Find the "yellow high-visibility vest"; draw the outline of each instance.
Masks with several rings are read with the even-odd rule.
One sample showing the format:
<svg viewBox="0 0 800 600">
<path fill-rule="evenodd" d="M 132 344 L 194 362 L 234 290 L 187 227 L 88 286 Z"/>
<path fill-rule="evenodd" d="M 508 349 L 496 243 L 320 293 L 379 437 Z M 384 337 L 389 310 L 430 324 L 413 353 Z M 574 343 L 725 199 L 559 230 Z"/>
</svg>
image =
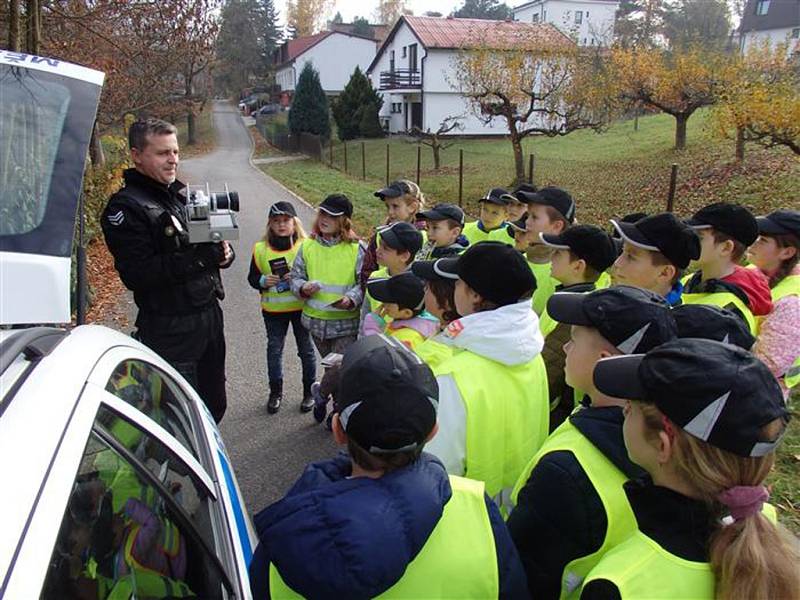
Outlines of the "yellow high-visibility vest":
<svg viewBox="0 0 800 600">
<path fill-rule="evenodd" d="M 308 317 L 325 320 L 358 319 L 359 311 L 357 307 L 352 310 L 346 310 L 330 306 L 343 297 L 347 290 L 357 283 L 355 270 L 359 251 L 359 243 L 342 241 L 332 246 L 326 246 L 313 239 L 305 239 L 302 244 L 302 250 L 308 281 L 318 281 L 322 288 L 305 301 L 302 312 Z"/>
<path fill-rule="evenodd" d="M 264 312 L 277 313 L 300 311 L 303 307 L 304 301 L 296 296 L 291 291 L 277 292 L 274 286 L 261 291 L 261 307 Z M 269 261 L 278 258 L 285 258 L 290 270 L 302 242 L 298 240 L 290 249 L 283 251 L 276 250 L 264 241 L 257 242 L 253 249 L 253 255 L 256 265 L 262 274 L 272 274 Z"/>
</svg>

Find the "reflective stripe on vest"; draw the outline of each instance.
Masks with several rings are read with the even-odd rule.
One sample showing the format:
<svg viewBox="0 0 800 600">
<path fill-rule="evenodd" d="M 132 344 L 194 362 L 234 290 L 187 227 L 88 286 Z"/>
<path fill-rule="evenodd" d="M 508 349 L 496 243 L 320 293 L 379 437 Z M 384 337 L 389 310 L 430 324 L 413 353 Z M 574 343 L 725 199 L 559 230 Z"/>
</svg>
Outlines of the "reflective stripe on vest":
<svg viewBox="0 0 800 600">
<path fill-rule="evenodd" d="M 800 296 L 800 275 L 789 275 L 777 284 L 771 291 L 773 303 L 785 297 L 791 295 Z M 800 384 L 800 357 L 799 355 L 783 376 L 783 381 L 787 388 L 792 388 Z"/>
<path fill-rule="evenodd" d="M 749 328 L 752 335 L 757 335 L 757 327 L 756 320 L 753 314 L 746 304 L 734 294 L 730 292 L 692 293 L 683 292 L 682 297 L 682 301 L 686 304 L 701 304 L 712 305 L 724 308 L 733 305 L 738 312 L 743 316 Z"/>
<path fill-rule="evenodd" d="M 549 400 L 546 370 L 540 354 L 524 364 L 508 366 L 465 350 L 458 353 L 434 369 L 435 375 L 451 375 L 458 387 L 466 411 L 466 476 L 484 482 L 491 498 L 504 490 L 510 491 L 528 462 L 541 446 L 548 435 L 549 421 Z"/>
<path fill-rule="evenodd" d="M 325 320 L 358 319 L 359 309 L 347 310 L 336 308 L 329 305 L 341 299 L 348 289 L 356 284 L 355 270 L 359 251 L 359 244 L 355 242 L 340 242 L 332 246 L 325 246 L 314 239 L 305 239 L 302 245 L 302 250 L 308 281 L 315 281 L 321 283 L 321 289 L 304 302 L 303 313 L 308 317 Z"/>
<path fill-rule="evenodd" d="M 169 598 L 192 597 L 196 596 L 186 583 L 146 571 L 135 571 L 122 577 L 113 584 L 113 588 L 107 597 L 107 600 L 128 600 L 134 598 Z"/>
<path fill-rule="evenodd" d="M 537 286 L 532 298 L 532 306 L 537 315 L 541 315 L 544 313 L 548 299 L 555 293 L 555 289 L 561 283 L 551 276 L 551 262 L 539 263 L 527 262 L 536 280 Z"/>
<path fill-rule="evenodd" d="M 623 543 L 608 551 L 599 563 L 590 572 L 586 578 L 584 585 L 596 579 L 605 579 L 611 581 L 618 588 L 621 598 L 626 599 L 640 598 L 657 599 L 691 598 L 695 600 L 715 600 L 715 578 L 709 563 L 689 561 L 672 554 L 660 547 L 656 542 L 639 531 L 637 531 Z"/>
<path fill-rule="evenodd" d="M 260 272 L 265 275 L 272 274 L 271 267 L 269 261 L 278 258 L 285 258 L 290 270 L 302 242 L 298 240 L 290 250 L 282 251 L 274 250 L 266 241 L 260 241 L 253 246 L 253 258 Z M 274 286 L 261 291 L 261 307 L 263 311 L 275 313 L 298 311 L 302 309 L 304 301 L 298 298 L 291 291 L 277 292 Z"/>
<path fill-rule="evenodd" d="M 630 536 L 637 528 L 635 518 L 622 486 L 628 478 L 593 444 L 567 419 L 549 437 L 536 455 L 525 468 L 512 491 L 511 500 L 516 505 L 519 492 L 526 484 L 534 468 L 543 457 L 551 452 L 564 451 L 571 452 L 586 474 L 600 499 L 606 514 L 606 533 L 601 547 L 593 553 L 573 560 L 564 568 L 561 583 L 561 598 L 577 598 L 583 579 L 600 560 L 604 554 Z"/>
<path fill-rule="evenodd" d="M 433 369 L 453 356 L 455 350 L 454 348 L 436 340 L 434 336 L 426 340 L 413 349 L 417 355 Z"/>
<path fill-rule="evenodd" d="M 499 593 L 499 581 L 495 544 L 484 498 L 484 487 L 482 483 L 450 475 L 453 495 L 444 507 L 441 518 L 423 547 L 408 567 L 398 582 L 376 598 L 417 598 L 422 599 L 451 598 L 497 598 Z M 302 597 L 283 581 L 275 566 L 271 564 L 269 570 L 270 597 L 274 600 Z M 390 543 L 396 540 L 386 540 Z"/>
</svg>

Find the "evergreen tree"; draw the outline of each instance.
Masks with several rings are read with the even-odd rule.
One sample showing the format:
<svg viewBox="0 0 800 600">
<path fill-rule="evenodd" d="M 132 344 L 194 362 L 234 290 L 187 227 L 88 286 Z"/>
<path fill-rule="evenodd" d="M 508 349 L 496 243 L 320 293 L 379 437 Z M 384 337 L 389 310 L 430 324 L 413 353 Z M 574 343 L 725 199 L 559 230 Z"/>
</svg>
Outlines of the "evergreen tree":
<svg viewBox="0 0 800 600">
<path fill-rule="evenodd" d="M 337 11 L 333 18 L 331 22 L 337 24 L 342 24 L 343 22 L 343 18 L 340 12 L 341 11 Z"/>
<path fill-rule="evenodd" d="M 273 0 L 257 0 L 259 5 L 259 9 L 257 16 L 259 23 L 260 42 L 262 50 L 262 59 L 264 66 L 264 71 L 269 72 L 272 68 L 272 58 L 275 51 L 283 41 L 283 33 L 282 28 L 279 24 L 279 16 Z"/>
<path fill-rule="evenodd" d="M 685 48 L 691 45 L 700 45 L 706 47 L 723 47 L 727 41 L 732 27 L 729 8 L 725 0 L 681 0 L 666 7 L 664 18 L 664 33 L 673 49 Z"/>
<path fill-rule="evenodd" d="M 251 76 L 259 74 L 263 68 L 263 58 L 260 43 L 260 34 L 254 15 L 258 10 L 253 0 L 230 0 L 222 9 L 220 29 L 217 41 L 216 54 L 222 68 L 218 70 L 217 78 L 224 89 L 239 89 L 247 85 Z"/>
<path fill-rule="evenodd" d="M 319 74 L 308 61 L 300 73 L 289 113 L 288 125 L 290 130 L 293 134 L 308 133 L 319 135 L 327 139 L 330 135 L 330 114 L 327 99 L 320 82 Z"/>
<path fill-rule="evenodd" d="M 511 10 L 508 5 L 497 0 L 464 0 L 464 4 L 457 10 L 452 13 L 453 17 L 495 20 L 504 20 L 511 17 Z"/>
<path fill-rule="evenodd" d="M 360 114 L 359 129 L 362 137 L 369 138 L 383 137 L 384 132 L 380 125 L 378 114 L 378 107 L 373 103 L 372 102 L 362 107 Z"/>
<path fill-rule="evenodd" d="M 383 103 L 381 96 L 372 87 L 370 82 L 357 66 L 342 93 L 333 103 L 332 111 L 338 130 L 338 137 L 342 140 L 353 139 L 364 133 L 361 129 L 362 109 L 372 103 L 378 111 Z"/>
<path fill-rule="evenodd" d="M 352 34 L 371 38 L 373 36 L 373 32 L 368 20 L 365 18 L 357 16 L 354 19 L 352 23 L 353 27 Z"/>
</svg>

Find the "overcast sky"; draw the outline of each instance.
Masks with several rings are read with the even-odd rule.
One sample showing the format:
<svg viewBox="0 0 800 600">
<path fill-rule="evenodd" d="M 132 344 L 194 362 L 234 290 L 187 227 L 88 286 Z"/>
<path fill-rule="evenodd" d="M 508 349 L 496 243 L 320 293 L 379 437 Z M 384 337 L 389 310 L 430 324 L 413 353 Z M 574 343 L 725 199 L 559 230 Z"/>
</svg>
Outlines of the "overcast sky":
<svg viewBox="0 0 800 600">
<path fill-rule="evenodd" d="M 335 5 L 328 18 L 333 17 L 337 11 L 341 12 L 344 22 L 350 22 L 357 16 L 366 17 L 370 22 L 374 22 L 374 14 L 377 4 L 377 0 L 335 0 Z M 445 16 L 451 12 L 454 8 L 462 4 L 463 0 L 407 0 L 406 6 L 412 10 L 415 15 L 421 15 L 427 11 L 436 11 L 441 13 Z M 279 9 L 281 17 L 281 23 L 285 25 L 286 21 L 286 0 L 275 0 L 275 6 Z M 511 6 L 522 4 L 523 0 L 514 3 L 506 2 Z"/>
</svg>

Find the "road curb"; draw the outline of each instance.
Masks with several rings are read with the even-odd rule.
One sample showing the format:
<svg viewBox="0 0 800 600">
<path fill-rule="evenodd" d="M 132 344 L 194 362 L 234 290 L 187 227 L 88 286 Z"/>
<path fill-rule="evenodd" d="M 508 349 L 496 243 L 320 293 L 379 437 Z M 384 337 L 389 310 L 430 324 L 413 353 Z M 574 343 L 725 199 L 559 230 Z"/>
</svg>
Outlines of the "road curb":
<svg viewBox="0 0 800 600">
<path fill-rule="evenodd" d="M 255 151 L 255 145 L 249 131 L 249 128 L 245 125 L 242 119 L 242 125 L 246 128 L 251 147 L 250 154 L 248 158 L 248 161 L 251 167 L 257 171 L 261 176 L 276 184 L 295 199 L 313 211 L 316 211 L 316 207 L 300 196 L 288 188 L 276 179 L 269 176 L 260 169 L 254 162 L 253 156 Z"/>
</svg>

